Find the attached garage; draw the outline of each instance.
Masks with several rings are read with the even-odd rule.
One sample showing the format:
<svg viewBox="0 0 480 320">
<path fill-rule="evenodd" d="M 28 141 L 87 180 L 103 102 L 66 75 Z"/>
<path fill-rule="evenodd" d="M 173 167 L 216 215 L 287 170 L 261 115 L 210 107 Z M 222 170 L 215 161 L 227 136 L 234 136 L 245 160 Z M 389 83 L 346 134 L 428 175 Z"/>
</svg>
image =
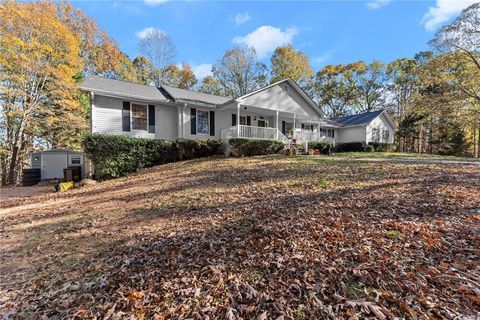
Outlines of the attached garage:
<svg viewBox="0 0 480 320">
<path fill-rule="evenodd" d="M 41 180 L 56 179 L 62 179 L 64 176 L 64 169 L 71 168 L 76 172 L 75 177 L 78 179 L 84 179 L 88 174 L 85 155 L 83 153 L 66 149 L 54 149 L 46 151 L 36 152 L 31 154 L 31 169 L 40 169 L 41 175 Z"/>
</svg>

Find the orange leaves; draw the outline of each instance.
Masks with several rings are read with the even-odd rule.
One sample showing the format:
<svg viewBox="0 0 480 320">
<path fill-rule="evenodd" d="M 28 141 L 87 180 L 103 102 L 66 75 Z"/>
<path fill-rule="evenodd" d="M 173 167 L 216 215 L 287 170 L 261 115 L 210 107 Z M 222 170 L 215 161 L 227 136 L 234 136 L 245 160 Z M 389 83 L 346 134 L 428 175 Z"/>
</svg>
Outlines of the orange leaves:
<svg viewBox="0 0 480 320">
<path fill-rule="evenodd" d="M 136 301 L 140 299 L 145 295 L 143 291 L 134 291 L 129 295 L 129 299 L 133 301 Z"/>
</svg>

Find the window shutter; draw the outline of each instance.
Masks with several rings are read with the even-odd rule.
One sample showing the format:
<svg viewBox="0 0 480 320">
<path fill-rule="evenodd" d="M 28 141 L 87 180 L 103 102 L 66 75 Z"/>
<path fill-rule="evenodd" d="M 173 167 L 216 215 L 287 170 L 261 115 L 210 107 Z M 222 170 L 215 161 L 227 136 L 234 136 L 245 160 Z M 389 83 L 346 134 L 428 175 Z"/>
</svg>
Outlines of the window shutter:
<svg viewBox="0 0 480 320">
<path fill-rule="evenodd" d="M 215 111 L 210 111 L 210 136 L 215 136 Z"/>
<path fill-rule="evenodd" d="M 122 118 L 122 131 L 131 131 L 130 122 L 130 102 L 126 101 L 123 101 Z"/>
<path fill-rule="evenodd" d="M 196 124 L 196 110 L 195 108 L 191 108 L 190 115 L 191 115 L 190 119 L 191 129 L 191 133 L 192 135 L 196 135 L 197 131 Z"/>
<path fill-rule="evenodd" d="M 247 124 L 246 122 L 247 126 L 251 126 L 251 116 L 247 116 L 246 120 Z"/>
<path fill-rule="evenodd" d="M 332 129 L 332 138 L 335 138 L 335 131 L 336 130 Z"/>
<path fill-rule="evenodd" d="M 302 130 L 303 129 L 305 128 L 305 124 L 302 123 L 301 126 Z"/>
<path fill-rule="evenodd" d="M 148 132 L 151 133 L 155 133 L 155 106 L 153 105 L 149 105 L 148 108 L 148 123 Z"/>
<path fill-rule="evenodd" d="M 232 126 L 235 126 L 237 123 L 237 119 L 236 114 L 232 114 Z"/>
<path fill-rule="evenodd" d="M 282 132 L 285 136 L 286 132 L 286 121 L 282 121 Z"/>
</svg>

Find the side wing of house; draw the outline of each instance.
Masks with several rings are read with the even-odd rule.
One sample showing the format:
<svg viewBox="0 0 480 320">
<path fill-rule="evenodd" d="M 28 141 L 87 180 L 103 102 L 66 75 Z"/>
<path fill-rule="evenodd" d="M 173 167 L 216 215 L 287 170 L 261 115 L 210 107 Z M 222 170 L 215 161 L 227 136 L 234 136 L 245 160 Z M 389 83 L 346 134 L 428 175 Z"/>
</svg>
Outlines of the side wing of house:
<svg viewBox="0 0 480 320">
<path fill-rule="evenodd" d="M 368 143 L 373 142 L 393 144 L 394 140 L 394 134 L 397 128 L 391 119 L 386 112 L 384 112 L 371 121 L 366 127 L 366 142 Z"/>
<path fill-rule="evenodd" d="M 365 142 L 366 138 L 366 130 L 365 126 L 360 125 L 358 126 L 347 127 L 343 128 L 337 129 L 337 137 L 336 142 L 340 143 L 359 142 Z"/>
<path fill-rule="evenodd" d="M 164 103 L 152 102 L 141 100 L 112 97 L 96 94 L 91 99 L 91 132 L 96 133 L 120 135 L 126 135 L 136 137 L 166 139 L 173 140 L 178 137 L 178 107 Z"/>
</svg>

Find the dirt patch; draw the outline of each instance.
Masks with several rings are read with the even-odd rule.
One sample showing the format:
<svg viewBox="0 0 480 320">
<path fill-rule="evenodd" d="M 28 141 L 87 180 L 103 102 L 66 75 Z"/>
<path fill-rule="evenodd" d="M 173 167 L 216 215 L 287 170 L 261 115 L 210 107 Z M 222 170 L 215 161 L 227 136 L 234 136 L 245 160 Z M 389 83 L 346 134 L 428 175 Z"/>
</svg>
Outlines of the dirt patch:
<svg viewBox="0 0 480 320">
<path fill-rule="evenodd" d="M 50 185 L 31 186 L 1 187 L 0 190 L 0 200 L 15 200 L 11 198 L 18 198 L 31 197 L 40 195 L 56 191 L 51 183 Z"/>
</svg>

